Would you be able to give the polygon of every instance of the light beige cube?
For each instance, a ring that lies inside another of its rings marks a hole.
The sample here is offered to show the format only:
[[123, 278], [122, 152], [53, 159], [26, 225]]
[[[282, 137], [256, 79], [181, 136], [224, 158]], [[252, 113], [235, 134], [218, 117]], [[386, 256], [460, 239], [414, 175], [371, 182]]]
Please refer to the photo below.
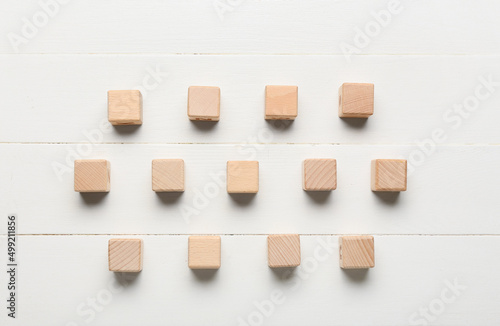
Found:
[[374, 110], [374, 84], [368, 83], [344, 83], [339, 89], [339, 117], [344, 118], [367, 118], [373, 114]]
[[281, 234], [277, 235], [268, 235], [268, 263], [269, 267], [274, 268], [286, 268], [299, 266], [301, 261], [300, 238], [299, 234]]
[[108, 243], [108, 258], [109, 270], [115, 272], [139, 272], [142, 270], [143, 252], [143, 241], [140, 239], [110, 239]]
[[218, 236], [190, 236], [188, 240], [188, 265], [190, 269], [219, 269], [221, 265], [221, 238]]
[[328, 191], [335, 190], [337, 186], [337, 164], [335, 159], [306, 159], [303, 163], [303, 189], [306, 191]]
[[339, 238], [340, 262], [340, 267], [344, 269], [362, 269], [373, 268], [375, 264], [374, 261], [374, 240], [373, 236], [366, 236], [343, 236]]
[[395, 192], [406, 191], [407, 187], [407, 161], [402, 159], [377, 159], [371, 161], [371, 187], [372, 191], [391, 192]]
[[142, 93], [138, 90], [112, 90], [108, 92], [108, 120], [113, 125], [141, 125], [143, 120], [142, 107]]

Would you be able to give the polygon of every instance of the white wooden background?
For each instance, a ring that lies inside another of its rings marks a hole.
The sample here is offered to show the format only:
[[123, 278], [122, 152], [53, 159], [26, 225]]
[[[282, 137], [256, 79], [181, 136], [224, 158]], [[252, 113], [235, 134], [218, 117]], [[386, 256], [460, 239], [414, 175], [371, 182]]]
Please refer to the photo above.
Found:
[[[299, 0], [79, 1], [7, 1], [3, 1], [0, 13], [0, 241], [0, 263], [6, 264], [6, 216], [11, 213], [19, 214], [18, 319], [12, 320], [2, 306], [0, 325], [306, 325], [497, 325], [500, 318], [500, 236], [500, 128], [500, 41], [499, 1], [490, 0], [400, 1], [398, 13], [349, 60], [341, 51], [341, 43], [354, 44], [356, 31], [376, 22], [371, 13], [391, 8], [395, 0]], [[345, 81], [375, 83], [375, 114], [365, 123], [340, 120], [337, 115], [337, 88]], [[143, 89], [145, 122], [140, 128], [106, 126], [107, 89]], [[407, 158], [411, 167], [407, 191], [398, 195], [376, 195], [370, 191], [369, 164], [373, 158]], [[77, 158], [105, 158], [111, 161], [111, 192], [106, 195], [81, 195], [73, 191], [73, 160]], [[338, 267], [338, 235], [374, 234], [377, 266], [367, 272], [345, 272]], [[114, 274], [107, 270], [107, 239], [114, 237], [140, 237], [145, 243], [144, 270], [137, 276]], [[268, 84], [299, 85], [299, 116], [292, 124], [274, 124], [264, 121], [264, 87]], [[301, 233], [302, 265], [290, 275], [267, 268], [266, 234]], [[215, 273], [193, 272], [187, 268], [187, 237], [191, 234], [218, 234], [222, 236], [222, 268]], [[332, 157], [338, 160], [338, 189], [328, 195], [309, 194], [301, 190], [301, 161], [317, 157]], [[260, 192], [252, 198], [230, 197], [225, 190], [224, 177], [226, 160], [251, 159], [260, 160]], [[191, 85], [221, 86], [221, 121], [215, 124], [192, 123], [186, 117], [187, 88]], [[155, 194], [151, 189], [151, 160], [157, 158], [183, 158], [186, 163], [186, 192], [179, 196]], [[0, 297], [6, 297], [7, 273], [0, 273]], [[36, 17], [39, 26], [26, 37], [26, 25]], [[10, 41], [14, 34], [26, 38], [17, 49]], [[465, 104], [475, 109], [460, 114], [452, 110]], [[52, 15], [43, 22], [43, 7], [50, 8]], [[489, 91], [482, 85], [492, 80]], [[438, 135], [438, 144], [428, 143]]]

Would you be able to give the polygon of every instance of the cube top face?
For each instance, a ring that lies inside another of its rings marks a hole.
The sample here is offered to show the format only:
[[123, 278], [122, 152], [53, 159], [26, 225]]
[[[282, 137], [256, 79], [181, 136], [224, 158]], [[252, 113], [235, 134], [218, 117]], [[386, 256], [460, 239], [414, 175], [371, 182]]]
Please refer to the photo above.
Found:
[[257, 193], [259, 188], [259, 161], [227, 161], [227, 193]]
[[190, 120], [218, 121], [220, 116], [220, 87], [198, 86], [191, 86], [188, 90], [188, 116]]
[[110, 239], [108, 245], [108, 256], [109, 270], [115, 272], [140, 272], [142, 269], [143, 247], [143, 241], [140, 239]]
[[221, 265], [221, 238], [218, 236], [190, 236], [188, 240], [188, 265], [190, 269], [219, 269]]
[[300, 265], [301, 260], [300, 243], [300, 239], [299, 235], [295, 234], [285, 234], [281, 235], [268, 235], [268, 263], [269, 267], [274, 268], [280, 268], [295, 267]]
[[77, 192], [110, 192], [110, 165], [107, 160], [99, 159], [94, 159], [92, 160], [75, 160], [74, 165], [74, 190]]
[[376, 160], [372, 160], [371, 167], [371, 187], [372, 191], [382, 191], [391, 192], [406, 191], [407, 187], [407, 161], [399, 159], [378, 159]]
[[340, 267], [344, 269], [362, 269], [373, 268], [375, 264], [374, 261], [374, 240], [373, 236], [344, 236], [339, 238], [340, 262]]
[[184, 161], [181, 159], [156, 159], [152, 161], [152, 187], [153, 191], [158, 192], [184, 192]]
[[346, 118], [367, 118], [373, 114], [374, 110], [374, 84], [366, 83], [344, 83], [339, 90], [339, 117]]
[[142, 93], [138, 90], [112, 90], [108, 92], [108, 120], [113, 125], [142, 125]]
[[337, 186], [336, 159], [306, 159], [303, 163], [303, 189], [306, 191], [328, 191], [335, 190]]
[[270, 120], [292, 120], [296, 118], [298, 113], [298, 86], [287, 86], [267, 85], [266, 90], [265, 119]]

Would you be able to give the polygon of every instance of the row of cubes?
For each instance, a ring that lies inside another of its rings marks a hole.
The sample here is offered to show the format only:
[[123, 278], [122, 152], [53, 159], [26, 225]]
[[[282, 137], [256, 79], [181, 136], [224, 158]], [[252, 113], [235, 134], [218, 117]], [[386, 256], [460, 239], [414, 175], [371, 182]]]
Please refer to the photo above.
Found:
[[[110, 192], [110, 162], [103, 159], [94, 159], [92, 160], [76, 160], [74, 167], [74, 191], [79, 192]], [[407, 191], [407, 161], [400, 159], [378, 159], [371, 162], [371, 190], [376, 191], [386, 191], [390, 192]], [[331, 191], [337, 189], [337, 163], [335, 159], [307, 159], [303, 161], [303, 190], [308, 191]], [[152, 163], [152, 189], [156, 192], [182, 192], [185, 188], [185, 165], [183, 159], [154, 159]], [[227, 161], [227, 193], [257, 193], [259, 189], [259, 161]]]
[[[115, 272], [138, 272], [142, 271], [144, 245], [142, 239], [110, 239], [108, 245], [108, 258], [109, 270]], [[362, 235], [360, 236], [343, 236], [339, 238], [340, 267], [346, 269], [365, 269], [374, 267], [374, 236]], [[190, 236], [188, 240], [188, 268], [193, 269], [219, 269], [221, 265], [221, 236]], [[268, 235], [268, 266], [272, 268], [290, 268], [299, 266], [301, 262], [300, 236], [295, 234]]]
[[[374, 85], [367, 83], [344, 83], [339, 90], [339, 118], [367, 118], [373, 114], [374, 108]], [[108, 92], [108, 120], [114, 125], [142, 125], [142, 93], [138, 90], [113, 90]], [[298, 114], [298, 86], [268, 85], [265, 90], [265, 120], [294, 120]], [[188, 90], [188, 96], [187, 113], [190, 120], [215, 121], [220, 120], [220, 99], [221, 93], [219, 87], [205, 86], [191, 86]]]

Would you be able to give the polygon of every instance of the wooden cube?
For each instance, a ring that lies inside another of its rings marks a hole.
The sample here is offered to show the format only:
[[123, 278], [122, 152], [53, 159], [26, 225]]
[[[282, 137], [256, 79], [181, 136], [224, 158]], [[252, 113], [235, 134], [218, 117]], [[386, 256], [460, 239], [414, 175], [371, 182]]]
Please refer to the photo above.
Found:
[[298, 111], [298, 86], [286, 86], [268, 85], [266, 88], [265, 115], [265, 119], [270, 120], [293, 120], [297, 117]]
[[219, 269], [221, 265], [221, 238], [218, 236], [190, 236], [188, 239], [188, 265], [190, 269]]
[[227, 161], [227, 193], [257, 193], [259, 188], [259, 161]]
[[367, 118], [373, 114], [374, 110], [374, 84], [366, 83], [344, 83], [339, 90], [339, 117], [344, 118]]
[[406, 191], [407, 187], [407, 161], [400, 159], [378, 159], [376, 160], [372, 160], [371, 165], [371, 187], [372, 191], [397, 192], [402, 191]]
[[300, 238], [298, 234], [282, 234], [278, 235], [268, 235], [268, 263], [269, 267], [273, 268], [294, 267], [299, 266], [301, 261], [300, 242]]
[[108, 92], [108, 120], [113, 125], [142, 125], [142, 93], [138, 90], [112, 90]]
[[190, 120], [218, 121], [220, 116], [220, 87], [198, 86], [191, 86], [188, 90], [188, 116]]
[[110, 239], [108, 245], [108, 256], [109, 270], [115, 272], [139, 272], [142, 270], [143, 250], [143, 241], [140, 239]]
[[339, 238], [340, 262], [340, 267], [344, 269], [365, 269], [374, 267], [374, 240], [373, 236], [343, 236]]
[[181, 159], [156, 159], [152, 161], [152, 187], [153, 191], [158, 192], [184, 192], [184, 161]]
[[110, 192], [110, 164], [107, 160], [101, 159], [87, 159], [85, 160], [75, 160], [74, 165], [74, 190], [77, 192]]
[[337, 186], [336, 159], [306, 159], [303, 163], [303, 189], [306, 191], [328, 191], [335, 190]]

